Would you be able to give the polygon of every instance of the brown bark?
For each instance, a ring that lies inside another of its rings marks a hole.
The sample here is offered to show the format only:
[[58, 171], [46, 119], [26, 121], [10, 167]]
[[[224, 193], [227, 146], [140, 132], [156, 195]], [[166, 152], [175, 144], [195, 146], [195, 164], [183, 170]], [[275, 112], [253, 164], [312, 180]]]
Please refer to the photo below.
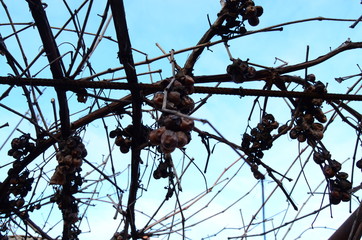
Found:
[[[38, 30], [50, 65], [50, 69], [52, 73], [54, 79], [63, 79], [64, 75], [62, 67], [62, 61], [60, 55], [59, 50], [56, 44], [55, 39], [52, 33], [48, 19], [45, 12], [43, 8], [42, 2], [39, 0], [31, 0], [33, 1], [28, 1], [31, 12]], [[55, 89], [57, 94], [59, 105], [59, 114], [61, 122], [61, 128], [63, 139], [70, 135], [70, 126], [69, 111], [66, 94], [66, 91], [59, 87]]]
[[360, 240], [362, 235], [362, 214], [361, 209], [359, 206], [350, 216], [333, 234], [329, 239], [330, 240]]
[[119, 51], [118, 55], [121, 64], [123, 64], [126, 74], [132, 101], [132, 116], [133, 132], [131, 150], [132, 150], [131, 161], [131, 178], [127, 208], [127, 214], [123, 236], [126, 240], [128, 233], [128, 224], [131, 228], [131, 235], [134, 240], [138, 238], [137, 230], [135, 224], [135, 206], [137, 198], [137, 192], [139, 185], [139, 166], [141, 158], [140, 157], [141, 149], [138, 147], [141, 145], [142, 131], [142, 98], [139, 86], [132, 53], [132, 49], [126, 21], [124, 5], [122, 0], [109, 0], [113, 17], [118, 43]]

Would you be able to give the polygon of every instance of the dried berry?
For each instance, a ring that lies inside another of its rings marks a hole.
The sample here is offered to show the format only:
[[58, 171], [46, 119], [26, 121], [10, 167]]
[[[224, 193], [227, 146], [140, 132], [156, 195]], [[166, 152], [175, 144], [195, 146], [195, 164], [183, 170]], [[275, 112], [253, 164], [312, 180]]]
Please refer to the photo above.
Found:
[[168, 100], [175, 104], [176, 106], [180, 104], [181, 102], [181, 94], [179, 92], [175, 91], [172, 91], [168, 93], [167, 96]]
[[121, 146], [124, 142], [124, 139], [122, 135], [121, 135], [117, 136], [117, 137], [115, 141], [115, 143], [117, 146]]
[[149, 135], [149, 140], [152, 145], [159, 145], [161, 142], [161, 138], [162, 134], [166, 131], [166, 128], [165, 127], [161, 127], [157, 129], [150, 132]]
[[334, 160], [333, 159], [330, 163], [331, 166], [335, 172], [336, 172], [340, 171], [342, 167], [341, 163], [337, 162], [339, 161]]
[[322, 154], [318, 152], [314, 152], [313, 156], [313, 160], [316, 162], [314, 163], [321, 164], [325, 162], [325, 159]]
[[321, 109], [319, 108], [315, 108], [314, 111], [314, 115], [317, 120], [322, 123], [324, 123], [328, 120], [327, 119], [325, 115]]
[[294, 128], [290, 130], [289, 135], [291, 139], [297, 139], [299, 134], [295, 128]]
[[263, 14], [263, 8], [260, 6], [256, 6], [256, 16], [259, 17]]
[[329, 197], [331, 204], [332, 204], [336, 205], [340, 203], [342, 199], [342, 195], [340, 191], [334, 190], [332, 190], [329, 195]]
[[153, 98], [152, 101], [155, 106], [159, 108], [161, 108], [163, 104], [164, 95], [163, 92], [159, 92], [155, 93]]
[[173, 152], [178, 145], [178, 140], [177, 136], [175, 132], [170, 130], [166, 130], [162, 135], [161, 137], [161, 141], [160, 148], [161, 146], [161, 151], [165, 153], [169, 153]]
[[348, 177], [348, 173], [344, 172], [338, 172], [336, 175], [337, 178], [340, 179], [346, 180]]
[[312, 124], [314, 122], [314, 118], [313, 115], [308, 113], [309, 114], [305, 114], [304, 117], [304, 121], [308, 124]]
[[177, 131], [180, 129], [181, 120], [181, 117], [172, 114], [168, 114], [166, 115], [162, 115], [161, 119], [160, 120], [160, 124], [161, 124], [167, 128], [165, 129]]
[[307, 138], [306, 137], [304, 134], [299, 134], [297, 139], [298, 139], [299, 142], [305, 142]]
[[248, 18], [248, 23], [252, 26], [257, 26], [259, 23], [259, 18], [255, 16], [253, 17]]
[[194, 120], [190, 119], [191, 118], [186, 118], [182, 117], [181, 120], [180, 127], [179, 125], [180, 129], [181, 130], [187, 132], [191, 131], [194, 127]]
[[183, 96], [181, 100], [181, 103], [179, 109], [181, 113], [188, 114], [194, 109], [195, 105], [195, 104], [192, 98], [188, 96]]
[[356, 167], [360, 169], [362, 169], [362, 159], [358, 160], [356, 163]]
[[184, 147], [185, 145], [189, 143], [189, 139], [187, 135], [185, 135], [187, 134], [181, 131], [177, 131], [179, 132], [176, 132], [177, 138], [177, 145], [178, 143], [177, 147], [180, 148]]
[[342, 195], [341, 200], [344, 202], [349, 202], [351, 199], [351, 194], [347, 192], [342, 192], [341, 195]]
[[315, 82], [316, 78], [314, 74], [309, 74], [308, 76], [307, 74], [307, 79], [306, 80], [311, 82]]
[[329, 165], [325, 165], [323, 168], [323, 172], [326, 178], [330, 178], [334, 177], [336, 173], [334, 169]]

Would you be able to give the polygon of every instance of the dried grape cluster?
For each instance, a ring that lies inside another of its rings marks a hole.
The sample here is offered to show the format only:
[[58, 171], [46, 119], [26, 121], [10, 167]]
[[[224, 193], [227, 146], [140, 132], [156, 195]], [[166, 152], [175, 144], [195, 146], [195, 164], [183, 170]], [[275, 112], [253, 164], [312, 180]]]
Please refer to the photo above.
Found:
[[58, 162], [58, 166], [57, 166], [53, 175], [50, 180], [50, 184], [60, 185], [64, 185], [66, 183], [66, 179], [68, 175], [76, 171], [80, 171], [83, 160], [87, 155], [87, 150], [86, 150], [81, 138], [78, 136], [71, 136], [64, 140], [59, 142], [59, 150], [56, 154], [56, 158]]
[[257, 170], [258, 166], [261, 162], [261, 159], [264, 155], [263, 151], [271, 148], [272, 146], [273, 138], [271, 134], [272, 131], [278, 128], [279, 124], [275, 119], [272, 114], [267, 114], [263, 117], [261, 122], [257, 124], [257, 127], [251, 129], [250, 134], [244, 132], [242, 140], [241, 147], [244, 152], [248, 157], [247, 158], [252, 164], [251, 169], [256, 179], [260, 179], [264, 177], [264, 176], [260, 174]]
[[[226, 0], [225, 7], [221, 13], [225, 13], [226, 10], [226, 21], [225, 25], [220, 26], [217, 30], [219, 35], [223, 37], [228, 37], [234, 33], [245, 34], [246, 30], [244, 26], [244, 22], [247, 21], [252, 26], [256, 26], [260, 23], [259, 18], [263, 13], [263, 8], [260, 6], [255, 6], [254, 1], [250, 0]], [[241, 15], [242, 21], [237, 20]]]
[[313, 157], [314, 161], [321, 166], [323, 173], [326, 178], [328, 182], [330, 194], [329, 195], [330, 202], [333, 204], [338, 204], [342, 201], [346, 202], [351, 200], [351, 196], [350, 191], [352, 187], [351, 181], [347, 180], [348, 174], [344, 172], [340, 171], [342, 167], [341, 163], [335, 160], [331, 160], [331, 155], [328, 150], [323, 149], [319, 149], [313, 153]]
[[[133, 125], [128, 125], [125, 129], [117, 128], [109, 133], [110, 138], [115, 138], [115, 145], [119, 147], [121, 152], [124, 153], [128, 153], [130, 149], [132, 144], [132, 140], [134, 133], [134, 129]], [[149, 127], [142, 125], [142, 133], [144, 134], [142, 138], [140, 138], [142, 143], [146, 143], [147, 141], [147, 135], [150, 130]]]
[[254, 77], [256, 73], [256, 71], [254, 67], [249, 66], [248, 62], [247, 61], [243, 61], [239, 59], [233, 59], [233, 63], [227, 66], [227, 72], [231, 77], [234, 82], [239, 83], [244, 82], [244, 81]]
[[30, 139], [30, 134], [23, 134], [23, 135], [17, 138], [14, 138], [11, 142], [11, 148], [8, 152], [8, 155], [18, 160], [22, 157], [27, 155], [31, 152], [32, 152], [35, 147], [35, 144], [29, 141]]
[[[162, 153], [171, 153], [177, 148], [182, 148], [191, 141], [191, 135], [190, 133], [194, 126], [194, 121], [186, 116], [184, 117], [181, 115], [188, 115], [193, 110], [195, 105], [193, 100], [187, 95], [193, 93], [193, 88], [194, 82], [193, 78], [187, 75], [183, 75], [178, 77], [173, 81], [172, 85], [167, 93], [167, 99], [164, 99], [166, 95], [162, 92], [157, 92], [152, 99], [154, 106], [159, 109], [162, 108], [164, 101], [166, 102], [166, 108], [172, 110], [179, 112], [181, 116], [170, 113], [162, 113], [161, 117], [158, 120], [158, 124], [159, 128], [152, 130], [149, 134], [149, 142], [153, 145], [159, 146]], [[169, 85], [170, 80], [165, 80], [160, 83]]]
[[[13, 174], [9, 174], [10, 177], [9, 182], [9, 188], [6, 194], [7, 197], [1, 199], [0, 202], [0, 213], [11, 214], [15, 209], [19, 210], [24, 206], [25, 202], [25, 198], [32, 189], [32, 185], [34, 181], [34, 177], [29, 177], [30, 173], [27, 169], [20, 174], [18, 175]], [[13, 199], [9, 200], [11, 195], [13, 195]], [[0, 187], [2, 183], [0, 181]], [[23, 213], [26, 214], [26, 212]]]
[[128, 153], [130, 149], [132, 141], [131, 139], [132, 135], [132, 130], [133, 126], [131, 125], [129, 125], [123, 130], [119, 128], [117, 128], [109, 133], [110, 138], [115, 138], [115, 144], [119, 147], [121, 152], [124, 153]]
[[241, 4], [238, 9], [240, 15], [242, 16], [244, 22], [246, 19], [250, 25], [253, 26], [257, 26], [259, 23], [259, 18], [263, 13], [263, 8], [260, 6], [255, 6], [255, 4], [253, 1], [249, 0], [242, 0], [241, 3]]
[[[69, 231], [62, 233], [67, 235], [67, 239], [78, 239], [78, 237], [77, 237], [81, 232], [81, 231], [76, 224], [80, 219], [79, 215], [78, 200], [72, 195], [67, 194], [63, 194], [63, 191], [57, 190], [53, 197], [49, 200], [58, 204], [58, 208], [62, 211], [63, 218], [64, 220], [64, 224], [71, 225], [70, 231]], [[78, 181], [72, 181], [73, 191], [71, 189], [71, 194], [75, 194], [74, 190], [79, 186], [80, 186]]]
[[10, 185], [9, 192], [13, 194], [15, 196], [25, 197], [27, 194], [32, 188], [31, 186], [34, 180], [34, 178], [29, 178], [30, 171], [26, 170], [23, 172], [18, 176], [12, 176], [10, 179]]
[[31, 191], [34, 178], [30, 177], [29, 178], [30, 171], [26, 170], [23, 172], [18, 176], [13, 176], [10, 178], [10, 182], [9, 193], [13, 194], [14, 195], [16, 199], [14, 200], [9, 201], [10, 205], [19, 209], [20, 208], [24, 205], [25, 201], [24, 199], [27, 195], [29, 191]]
[[[327, 179], [329, 190], [329, 199], [332, 204], [338, 204], [342, 201], [349, 201], [351, 197], [350, 191], [352, 187], [351, 182], [347, 180], [348, 174], [340, 171], [342, 167], [341, 163], [331, 158], [330, 152], [326, 150], [324, 146], [318, 148], [317, 145], [323, 138], [324, 126], [320, 123], [324, 123], [328, 120], [321, 108], [324, 100], [320, 98], [297, 99], [298, 107], [294, 114], [295, 118], [295, 126], [290, 130], [289, 135], [292, 139], [296, 139], [300, 142], [304, 142], [307, 141], [308, 145], [314, 148], [313, 158], [315, 163], [319, 164], [326, 179]], [[326, 86], [320, 81], [315, 82], [315, 76], [312, 74], [307, 76], [307, 80], [314, 83], [305, 88], [305, 92], [310, 93], [324, 94], [327, 93]], [[288, 125], [283, 125], [278, 129], [279, 133], [285, 133], [288, 128]]]
[[83, 179], [80, 174], [83, 160], [87, 155], [87, 152], [81, 138], [78, 136], [71, 136], [64, 140], [59, 142], [59, 150], [56, 154], [58, 164], [49, 184], [62, 185], [62, 187], [58, 189], [50, 201], [58, 204], [58, 208], [62, 211], [63, 219], [65, 225], [70, 225], [69, 231], [63, 232], [63, 238], [66, 234], [67, 239], [78, 239], [78, 236], [81, 232], [76, 223], [79, 219], [78, 200], [73, 195], [79, 192], [79, 188], [83, 183]]
[[156, 169], [153, 173], [153, 177], [156, 179], [172, 177], [173, 175], [172, 169], [172, 165], [168, 159], [165, 159], [165, 161], [161, 161], [157, 168]]
[[[322, 102], [323, 104], [323, 99], [315, 99], [300, 99], [296, 102], [299, 104], [299, 111], [297, 111], [295, 115], [296, 119], [295, 121], [296, 125], [290, 130], [289, 135], [292, 139], [298, 139], [299, 142], [304, 142], [308, 139], [308, 144], [315, 147], [315, 142], [321, 140], [323, 137], [324, 126], [321, 123], [326, 123], [327, 119], [321, 108]], [[325, 85], [319, 81], [309, 86], [305, 90], [305, 92], [323, 94], [327, 92]], [[319, 121], [320, 123], [316, 123], [315, 120]]]

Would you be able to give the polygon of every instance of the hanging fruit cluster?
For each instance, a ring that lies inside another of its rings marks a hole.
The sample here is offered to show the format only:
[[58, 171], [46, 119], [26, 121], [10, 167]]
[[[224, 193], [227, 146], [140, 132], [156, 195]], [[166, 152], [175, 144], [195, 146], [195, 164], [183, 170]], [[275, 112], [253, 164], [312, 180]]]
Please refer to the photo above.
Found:
[[326, 178], [328, 182], [330, 194], [329, 195], [330, 202], [333, 204], [338, 204], [342, 201], [346, 202], [351, 200], [351, 196], [350, 191], [352, 187], [351, 181], [347, 180], [348, 174], [344, 172], [340, 171], [342, 167], [341, 163], [335, 160], [332, 160], [330, 152], [325, 149], [318, 149], [314, 152], [313, 157], [314, 161], [321, 166], [323, 173]]
[[[315, 146], [315, 142], [321, 140], [323, 137], [324, 126], [321, 123], [326, 123], [327, 119], [321, 108], [322, 102], [323, 104], [323, 99], [300, 99], [296, 101], [299, 105], [299, 110], [295, 117], [296, 117], [295, 126], [290, 130], [289, 134], [292, 139], [298, 139], [299, 143], [308, 140], [308, 145]], [[325, 94], [327, 91], [325, 85], [319, 81], [309, 86], [305, 90], [305, 92], [312, 93]], [[315, 120], [319, 121], [320, 123], [316, 123]]]
[[[324, 146], [320, 147], [317, 146], [323, 138], [324, 126], [320, 123], [324, 123], [328, 120], [321, 108], [324, 101], [322, 98], [315, 98], [309, 99], [297, 99], [296, 103], [300, 109], [294, 113], [295, 117], [295, 126], [290, 130], [289, 135], [292, 139], [296, 139], [300, 142], [304, 142], [307, 141], [308, 145], [314, 148], [313, 159], [321, 168], [324, 175], [327, 180], [329, 189], [329, 199], [332, 204], [338, 204], [342, 201], [350, 201], [351, 197], [350, 191], [352, 187], [351, 182], [347, 180], [348, 174], [344, 172], [341, 172], [342, 165], [336, 160], [332, 159], [329, 151]], [[323, 94], [327, 93], [326, 86], [320, 81], [315, 82], [315, 76], [312, 74], [307, 76], [307, 81], [312, 83], [305, 88], [305, 92], [310, 93], [323, 95]], [[279, 133], [285, 133], [288, 129], [288, 125], [283, 125], [278, 129]]]
[[[122, 130], [121, 128], [117, 128], [109, 133], [110, 138], [115, 138], [115, 145], [119, 147], [121, 152], [124, 153], [128, 153], [131, 147], [132, 141], [133, 135], [134, 137], [134, 132], [133, 125], [128, 125], [127, 127]], [[142, 144], [147, 142], [147, 135], [150, 130], [149, 128], [143, 125], [142, 126], [142, 134], [143, 132], [144, 136], [142, 136], [141, 140]]]
[[323, 137], [323, 133], [324, 127], [323, 125], [319, 123], [315, 123], [315, 118], [312, 114], [308, 113], [306, 114], [300, 114], [300, 115], [296, 120], [296, 125], [290, 130], [289, 134], [292, 139], [296, 139], [300, 142], [304, 142], [309, 139], [309, 143], [313, 146], [313, 142], [321, 140]]
[[66, 182], [66, 177], [70, 174], [76, 171], [80, 171], [83, 160], [87, 155], [87, 150], [86, 150], [81, 138], [78, 136], [71, 136], [64, 140], [59, 142], [59, 150], [56, 154], [56, 158], [58, 162], [58, 166], [57, 166], [53, 175], [50, 180], [50, 184], [60, 185], [64, 185]]
[[18, 160], [22, 157], [27, 155], [28, 154], [35, 148], [35, 144], [29, 141], [30, 139], [30, 134], [23, 134], [23, 135], [17, 138], [14, 138], [11, 142], [11, 148], [8, 152], [8, 155]]
[[[81, 232], [81, 231], [76, 224], [79, 220], [79, 215], [78, 202], [74, 196], [73, 197], [74, 192], [71, 191], [69, 196], [69, 192], [68, 194], [63, 193], [63, 190], [57, 190], [53, 197], [49, 200], [58, 204], [58, 207], [62, 212], [64, 223], [64, 224], [71, 225], [70, 231], [64, 232], [67, 236], [63, 236], [63, 238], [70, 239], [78, 239], [78, 237], [77, 237]], [[73, 182], [72, 186], [78, 186], [77, 182]]]
[[[160, 151], [164, 153], [171, 153], [177, 148], [182, 148], [191, 141], [191, 135], [190, 133], [194, 126], [194, 122], [191, 118], [183, 117], [170, 113], [162, 113], [161, 117], [158, 120], [158, 128], [149, 132], [148, 140], [151, 144], [160, 147]], [[187, 75], [183, 75], [176, 78], [167, 94], [167, 99], [164, 99], [166, 95], [162, 92], [157, 92], [152, 99], [154, 106], [159, 109], [162, 109], [164, 100], [166, 103], [166, 109], [177, 111], [183, 115], [189, 115], [194, 108], [195, 103], [188, 95], [193, 93], [194, 83], [193, 78]], [[164, 80], [160, 85], [168, 85], [171, 80]]]
[[30, 177], [29, 176], [30, 173], [27, 169], [20, 174], [21, 175], [11, 176], [9, 183], [10, 183], [9, 190], [9, 195], [10, 193], [14, 195], [16, 199], [14, 200], [9, 201], [10, 205], [10, 206], [15, 207], [19, 209], [24, 205], [25, 201], [24, 199], [27, 195], [29, 191], [31, 191], [34, 178]]
[[260, 179], [264, 177], [264, 176], [260, 174], [257, 170], [262, 158], [264, 155], [263, 151], [271, 148], [273, 140], [271, 133], [274, 130], [278, 128], [279, 124], [275, 119], [272, 114], [267, 114], [263, 117], [261, 122], [257, 124], [257, 127], [251, 129], [250, 134], [244, 133], [242, 140], [241, 147], [244, 152], [248, 157], [247, 159], [252, 163], [251, 169], [254, 174], [254, 178]]
[[172, 177], [173, 175], [172, 169], [172, 165], [168, 159], [165, 159], [165, 161], [161, 161], [157, 168], [156, 169], [153, 173], [153, 177], [156, 179]]
[[249, 0], [240, 1], [242, 2], [242, 4], [239, 8], [240, 15], [243, 17], [243, 21], [247, 20], [250, 25], [253, 26], [257, 26], [259, 23], [259, 18], [263, 13], [263, 8], [260, 6], [255, 6], [255, 4], [253, 1]]
[[119, 128], [117, 128], [109, 133], [110, 138], [115, 138], [115, 144], [119, 147], [121, 152], [124, 153], [128, 153], [130, 149], [132, 141], [131, 139], [132, 135], [132, 130], [133, 126], [131, 125], [129, 125], [123, 130]]
[[350, 191], [352, 187], [351, 181], [347, 180], [348, 176], [348, 174], [344, 172], [340, 172], [336, 174], [336, 179], [333, 179], [329, 181], [330, 187], [330, 193], [329, 198], [331, 203], [334, 204], [338, 204], [342, 201], [347, 202], [351, 200], [351, 195]]
[[243, 61], [238, 58], [239, 59], [233, 59], [233, 63], [227, 66], [227, 72], [231, 77], [233, 81], [237, 83], [241, 83], [245, 81], [254, 77], [255, 77], [256, 71], [254, 67], [250, 66], [249, 65], [247, 61]]
[[[233, 33], [243, 34], [247, 31], [244, 26], [244, 21], [248, 21], [251, 26], [257, 26], [259, 23], [259, 18], [263, 13], [263, 8], [260, 6], [255, 6], [254, 1], [250, 0], [228, 0], [222, 12], [224, 14], [226, 10], [226, 23], [217, 29], [218, 35], [222, 36], [223, 38], [232, 36]], [[237, 20], [241, 15], [242, 21]]]

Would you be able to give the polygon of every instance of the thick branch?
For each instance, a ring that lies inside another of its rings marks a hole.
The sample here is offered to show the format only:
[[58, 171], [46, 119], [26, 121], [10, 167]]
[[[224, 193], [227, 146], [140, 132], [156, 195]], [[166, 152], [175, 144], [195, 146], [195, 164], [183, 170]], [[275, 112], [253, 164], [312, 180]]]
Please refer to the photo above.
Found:
[[[260, 79], [265, 79], [268, 77], [270, 77], [272, 72], [275, 72], [280, 74], [284, 74], [293, 72], [314, 66], [319, 64], [333, 57], [338, 54], [348, 50], [357, 49], [362, 48], [362, 42], [345, 42], [339, 47], [329, 52], [328, 53], [317, 58], [309, 61], [293, 65], [277, 68], [262, 70], [257, 71], [255, 76], [249, 79], [248, 81], [254, 81]], [[195, 77], [195, 82], [199, 83], [204, 82], [231, 82], [231, 77], [227, 74], [218, 74], [220, 75], [203, 76], [199, 76]]]
[[[208, 43], [217, 33], [217, 29], [222, 25], [227, 15], [227, 9], [225, 6], [219, 14], [218, 17], [215, 21], [210, 27], [208, 31], [203, 35], [197, 44], [197, 45], [204, 44]], [[193, 70], [193, 68], [197, 60], [202, 53], [206, 46], [204, 46], [194, 49], [186, 61], [184, 66], [184, 70], [186, 74], [191, 74]]]
[[[362, 220], [361, 207], [358, 207], [350, 216], [334, 233], [329, 239], [330, 240], [351, 239], [355, 240], [360, 239], [362, 234], [361, 230], [362, 226]], [[353, 228], [353, 226], [355, 223], [357, 227]], [[353, 236], [350, 239], [349, 236]]]
[[[48, 60], [50, 64], [50, 69], [54, 79], [63, 79], [64, 75], [62, 70], [60, 54], [56, 44], [55, 39], [53, 35], [45, 12], [42, 4], [41, 0], [27, 0], [29, 4], [30, 9], [41, 38]], [[59, 88], [56, 88], [57, 95], [59, 104], [59, 112], [61, 123], [61, 128], [63, 139], [70, 135], [70, 125], [69, 112], [66, 94], [66, 91]]]
[[125, 13], [124, 5], [122, 0], [109, 0], [113, 17], [118, 42], [119, 52], [118, 54], [120, 62], [124, 67], [127, 76], [127, 80], [130, 88], [132, 100], [132, 122], [134, 131], [133, 132], [132, 142], [131, 177], [130, 188], [128, 200], [127, 217], [125, 224], [124, 237], [128, 234], [128, 223], [131, 227], [131, 235], [133, 239], [137, 239], [137, 230], [135, 224], [135, 205], [137, 197], [137, 193], [139, 182], [140, 149], [142, 132], [142, 100], [133, 58], [131, 44], [128, 32]]
[[[306, 98], [320, 98], [326, 100], [333, 100], [337, 101], [339, 100], [362, 101], [362, 95], [355, 95], [331, 93], [322, 94], [293, 91], [264, 90], [258, 89], [231, 88], [209, 87], [195, 86], [194, 91], [195, 93], [210, 94], [232, 95], [241, 96], [258, 96], [281, 97]], [[36, 86], [51, 86], [56, 87], [65, 85], [64, 89], [76, 92], [78, 88], [90, 88], [128, 90], [132, 89], [130, 83], [124, 83], [100, 81], [96, 82], [66, 80], [46, 79], [22, 78], [4, 77], [0, 77], [0, 84], [18, 85], [21, 86], [25, 85]], [[139, 83], [137, 86], [140, 92], [141, 90], [145, 95], [155, 93], [155, 92], [164, 90], [162, 86], [156, 83], [152, 84]], [[104, 115], [109, 114], [115, 103], [113, 103], [104, 108]], [[119, 101], [127, 101], [124, 103], [129, 104], [131, 99], [130, 96], [126, 96]]]

